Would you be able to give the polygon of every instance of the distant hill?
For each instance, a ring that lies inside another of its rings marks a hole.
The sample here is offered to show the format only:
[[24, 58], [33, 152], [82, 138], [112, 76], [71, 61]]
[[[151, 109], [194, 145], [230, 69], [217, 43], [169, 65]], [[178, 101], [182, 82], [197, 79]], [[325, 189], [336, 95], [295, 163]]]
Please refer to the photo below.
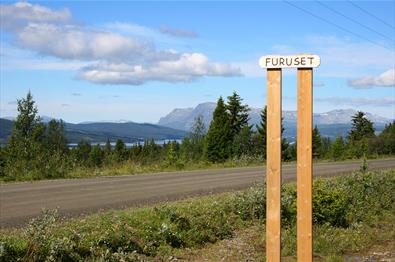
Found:
[[11, 120], [0, 118], [0, 143], [3, 143], [8, 137], [11, 134], [13, 126], [13, 121]]
[[[212, 119], [212, 115], [216, 105], [216, 103], [208, 102], [197, 105], [195, 108], [183, 108], [175, 109], [159, 120], [158, 124], [162, 126], [166, 126], [187, 131], [189, 131], [195, 119], [199, 114], [203, 115], [206, 128], [208, 128]], [[334, 138], [339, 135], [345, 136], [350, 128], [351, 117], [357, 112], [352, 109], [340, 109], [322, 113], [313, 113], [313, 121], [320, 129], [322, 135]], [[297, 111], [284, 111], [282, 112], [284, 119], [284, 128], [285, 126], [284, 136], [290, 140], [294, 140], [296, 133]], [[374, 122], [376, 131], [380, 131], [384, 128], [385, 124], [390, 122], [391, 120], [380, 116], [367, 113], [367, 118]], [[251, 108], [250, 115], [250, 124], [254, 125], [260, 123], [260, 113], [261, 109], [257, 108]]]
[[[175, 129], [152, 124], [143, 124], [131, 122], [120, 123], [102, 122], [85, 123], [79, 124], [66, 123], [65, 128], [67, 137], [70, 143], [77, 143], [82, 139], [86, 139], [95, 142], [103, 142], [109, 139], [114, 142], [117, 139], [121, 139], [125, 142], [134, 142], [146, 139], [153, 139], [157, 140], [170, 139], [180, 139], [187, 135], [185, 131]], [[13, 121], [0, 118], [0, 141], [4, 142], [11, 133], [12, 129]]]

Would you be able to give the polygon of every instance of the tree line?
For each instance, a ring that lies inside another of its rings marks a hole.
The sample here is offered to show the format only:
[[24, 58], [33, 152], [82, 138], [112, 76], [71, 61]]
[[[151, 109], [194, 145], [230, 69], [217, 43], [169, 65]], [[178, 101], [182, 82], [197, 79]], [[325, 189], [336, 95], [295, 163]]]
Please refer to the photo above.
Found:
[[[181, 169], [195, 163], [209, 164], [230, 161], [237, 161], [245, 164], [263, 162], [266, 158], [266, 106], [260, 113], [260, 123], [254, 126], [249, 124], [249, 107], [245, 104], [240, 96], [235, 92], [224, 101], [222, 97], [218, 99], [211, 123], [207, 129], [202, 116], [197, 116], [189, 133], [181, 142], [170, 141], [162, 145], [156, 144], [154, 140], [147, 140], [127, 148], [124, 142], [118, 138], [113, 148], [109, 139], [104, 146], [98, 144], [92, 145], [90, 141], [84, 140], [80, 141], [76, 147], [69, 148], [65, 132], [65, 126], [63, 120], [52, 120], [45, 125], [38, 115], [38, 111], [30, 91], [26, 97], [18, 100], [18, 115], [14, 122], [13, 130], [7, 145], [0, 149], [0, 180], [21, 180], [66, 177], [71, 170], [78, 168], [85, 168], [92, 171], [98, 168], [110, 168], [117, 165], [125, 165], [158, 166], [162, 168], [170, 168]], [[314, 159], [340, 160], [367, 157], [376, 157], [382, 155], [395, 155], [395, 121], [387, 125], [380, 134], [376, 135], [373, 123], [366, 118], [366, 113], [358, 112], [352, 117], [350, 130], [347, 137], [338, 137], [333, 141], [327, 137], [322, 137], [316, 125], [312, 132], [312, 153]], [[282, 142], [282, 155], [283, 161], [291, 161], [296, 160], [296, 143], [290, 143], [283, 137]]]

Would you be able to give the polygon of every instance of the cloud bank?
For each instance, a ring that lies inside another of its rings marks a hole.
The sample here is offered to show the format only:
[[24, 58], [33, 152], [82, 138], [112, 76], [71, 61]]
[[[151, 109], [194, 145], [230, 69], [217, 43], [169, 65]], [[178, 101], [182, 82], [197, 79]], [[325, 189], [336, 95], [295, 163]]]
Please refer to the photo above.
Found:
[[[76, 78], [99, 84], [115, 84], [140, 85], [150, 81], [179, 82], [186, 82], [207, 76], [219, 76], [228, 77], [241, 75], [240, 69], [226, 63], [210, 61], [208, 57], [201, 53], [182, 53], [172, 50], [158, 50], [152, 42], [110, 31], [103, 29], [95, 29], [71, 23], [72, 16], [67, 9], [59, 10], [53, 10], [40, 5], [25, 3], [16, 3], [11, 5], [1, 5], [1, 28], [13, 36], [17, 45], [22, 48], [33, 51], [40, 55], [54, 57], [66, 60], [92, 62], [87, 66], [80, 68]], [[162, 33], [169, 34], [180, 37], [195, 37], [193, 32], [166, 27], [161, 29]]]
[[359, 78], [353, 79], [348, 80], [348, 85], [356, 89], [367, 89], [371, 88], [375, 86], [382, 87], [391, 87], [395, 86], [395, 69], [391, 69], [386, 71], [377, 77], [369, 76], [364, 76]]

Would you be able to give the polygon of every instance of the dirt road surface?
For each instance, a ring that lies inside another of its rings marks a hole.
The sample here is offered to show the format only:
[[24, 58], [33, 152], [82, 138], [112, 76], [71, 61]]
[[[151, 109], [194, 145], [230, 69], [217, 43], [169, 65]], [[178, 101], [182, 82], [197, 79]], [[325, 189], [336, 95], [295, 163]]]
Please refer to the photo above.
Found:
[[[216, 169], [184, 172], [175, 172], [140, 175], [129, 175], [113, 177], [102, 177], [83, 179], [70, 179], [3, 184], [0, 185], [0, 226], [4, 228], [22, 226], [31, 218], [40, 214], [42, 208], [58, 208], [61, 215], [71, 217], [112, 209], [120, 209], [135, 206], [142, 206], [159, 202], [172, 201], [194, 196], [244, 189], [256, 183], [263, 182], [265, 175], [265, 166], [260, 167]], [[360, 161], [353, 162], [323, 163], [314, 165], [313, 177], [343, 175], [359, 169]], [[373, 160], [368, 162], [369, 170], [395, 168], [395, 158], [386, 160]], [[290, 165], [283, 165], [282, 171], [283, 181], [290, 181], [296, 179], [295, 163]]]

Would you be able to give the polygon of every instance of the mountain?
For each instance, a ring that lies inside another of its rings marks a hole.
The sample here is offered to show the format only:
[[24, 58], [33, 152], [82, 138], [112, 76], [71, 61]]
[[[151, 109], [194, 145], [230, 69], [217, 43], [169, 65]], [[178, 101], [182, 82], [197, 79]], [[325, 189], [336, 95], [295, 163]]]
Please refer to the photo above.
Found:
[[10, 134], [11, 134], [13, 126], [13, 122], [12, 120], [0, 118], [0, 144], [7, 139]]
[[202, 103], [198, 105], [194, 108], [187, 108], [175, 109], [165, 116], [159, 119], [158, 125], [164, 126], [171, 127], [182, 130], [189, 131], [193, 125], [194, 119], [200, 115], [202, 115], [205, 122], [206, 128], [211, 121], [214, 110], [217, 103], [207, 102], [206, 103]]
[[[158, 121], [158, 125], [176, 128], [182, 130], [189, 131], [193, 124], [195, 117], [202, 114], [207, 129], [212, 119], [212, 115], [216, 105], [216, 103], [208, 102], [197, 105], [195, 108], [181, 108], [175, 109]], [[351, 109], [338, 109], [323, 113], [313, 113], [313, 123], [319, 127], [322, 135], [334, 138], [339, 135], [346, 136], [351, 124], [351, 117], [358, 111]], [[295, 139], [296, 133], [297, 111], [282, 111], [284, 126], [285, 127], [284, 136], [292, 141]], [[369, 113], [366, 113], [368, 119], [374, 123], [377, 131], [381, 131], [387, 123], [391, 122], [391, 120], [380, 116]], [[260, 123], [260, 115], [261, 109], [257, 108], [251, 108], [250, 115], [250, 124], [254, 125]]]
[[[108, 139], [114, 141], [117, 139], [121, 139], [125, 142], [134, 142], [152, 138], [156, 140], [171, 139], [180, 139], [187, 135], [185, 131], [157, 125], [144, 123], [143, 124], [131, 122], [122, 123], [102, 122], [95, 122], [91, 123], [81, 123], [79, 124], [65, 123], [65, 129], [67, 138], [70, 143], [77, 143], [82, 139], [86, 139], [95, 142], [104, 142]], [[7, 140], [12, 131], [13, 121], [0, 118], [0, 142]]]

